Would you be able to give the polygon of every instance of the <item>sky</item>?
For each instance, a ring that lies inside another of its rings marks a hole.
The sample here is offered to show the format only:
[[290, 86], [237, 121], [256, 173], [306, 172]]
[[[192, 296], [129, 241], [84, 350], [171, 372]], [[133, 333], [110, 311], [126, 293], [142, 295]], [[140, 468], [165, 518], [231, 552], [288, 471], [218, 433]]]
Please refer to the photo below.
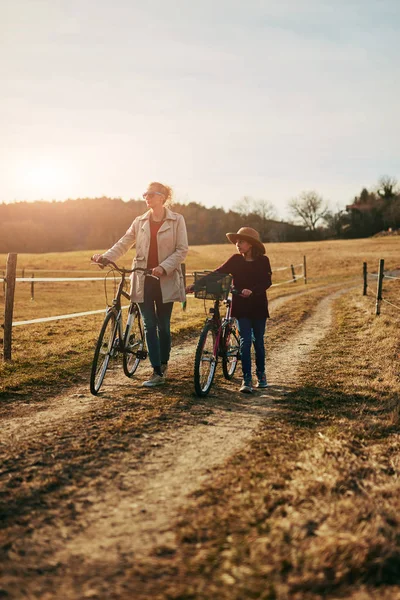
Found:
[[315, 190], [336, 210], [350, 203], [363, 187], [372, 188], [384, 174], [400, 179], [400, 1], [396, 0], [77, 0], [0, 0], [0, 202], [47, 200], [100, 196], [138, 198], [152, 180], [173, 186], [176, 201], [231, 208], [245, 196], [273, 203], [278, 218], [288, 218], [288, 202], [305, 190]]

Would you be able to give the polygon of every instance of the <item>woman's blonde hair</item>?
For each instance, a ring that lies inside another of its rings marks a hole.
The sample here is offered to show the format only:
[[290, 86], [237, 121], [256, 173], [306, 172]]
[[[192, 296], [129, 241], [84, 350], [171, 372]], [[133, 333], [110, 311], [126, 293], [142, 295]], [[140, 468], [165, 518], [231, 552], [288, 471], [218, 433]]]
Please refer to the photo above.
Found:
[[172, 188], [159, 182], [153, 182], [149, 184], [149, 188], [154, 188], [163, 195], [165, 199], [163, 204], [168, 206], [172, 201], [172, 195], [173, 193]]

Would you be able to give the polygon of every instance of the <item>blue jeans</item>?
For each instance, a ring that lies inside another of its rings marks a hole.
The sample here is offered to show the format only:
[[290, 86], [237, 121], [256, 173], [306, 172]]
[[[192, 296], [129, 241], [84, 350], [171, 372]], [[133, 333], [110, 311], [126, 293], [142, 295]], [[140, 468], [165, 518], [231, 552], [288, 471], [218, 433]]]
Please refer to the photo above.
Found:
[[251, 346], [253, 341], [255, 351], [256, 361], [256, 369], [258, 373], [265, 373], [265, 357], [264, 336], [266, 325], [266, 318], [260, 319], [253, 319], [245, 317], [238, 319], [240, 339], [241, 359], [242, 363], [243, 379], [251, 378]]
[[168, 362], [170, 355], [171, 344], [170, 323], [173, 306], [173, 302], [163, 303], [160, 285], [160, 282], [146, 277], [144, 289], [144, 302], [138, 304], [143, 318], [146, 341], [150, 361], [153, 368], [158, 368], [162, 364]]

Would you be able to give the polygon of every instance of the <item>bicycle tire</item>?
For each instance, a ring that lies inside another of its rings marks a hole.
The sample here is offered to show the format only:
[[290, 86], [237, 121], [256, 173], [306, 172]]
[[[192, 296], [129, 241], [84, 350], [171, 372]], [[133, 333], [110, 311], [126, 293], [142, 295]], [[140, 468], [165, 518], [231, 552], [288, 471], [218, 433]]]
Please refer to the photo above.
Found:
[[124, 339], [124, 343], [123, 366], [124, 372], [127, 377], [132, 377], [136, 371], [140, 361], [144, 358], [145, 350], [145, 344], [143, 330], [140, 313], [136, 307], [131, 310], [130, 308], [125, 330]]
[[97, 342], [93, 359], [90, 380], [90, 390], [93, 395], [97, 395], [103, 382], [109, 363], [110, 359], [113, 355], [114, 349], [114, 344], [117, 332], [115, 312], [108, 312], [104, 320]]
[[194, 385], [196, 394], [200, 397], [206, 396], [210, 391], [213, 381], [217, 364], [218, 357], [214, 354], [215, 340], [215, 329], [212, 323], [207, 323], [204, 327], [200, 335], [196, 350], [194, 369]]
[[240, 338], [236, 322], [234, 321], [225, 325], [223, 333], [223, 347], [222, 366], [224, 377], [228, 380], [232, 379], [236, 370], [240, 357]]

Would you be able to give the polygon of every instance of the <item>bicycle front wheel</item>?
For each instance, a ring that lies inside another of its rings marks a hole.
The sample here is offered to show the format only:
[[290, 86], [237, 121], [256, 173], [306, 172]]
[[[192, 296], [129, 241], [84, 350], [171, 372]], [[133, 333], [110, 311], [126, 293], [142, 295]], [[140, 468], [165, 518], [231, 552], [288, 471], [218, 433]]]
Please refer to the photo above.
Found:
[[124, 338], [124, 345], [123, 364], [124, 372], [127, 377], [132, 377], [134, 374], [141, 360], [147, 358], [147, 353], [145, 350], [145, 346], [142, 322], [139, 311], [138, 309], [133, 307], [129, 312]]
[[195, 392], [199, 397], [206, 396], [209, 392], [213, 383], [217, 362], [217, 357], [215, 353], [215, 340], [216, 336], [214, 327], [212, 323], [207, 323], [201, 333], [198, 343], [195, 356], [194, 379]]
[[97, 395], [103, 382], [109, 363], [110, 359], [116, 356], [117, 350], [115, 346], [117, 329], [116, 318], [114, 312], [109, 312], [106, 316], [103, 323], [96, 346], [92, 365], [90, 381], [90, 390], [93, 395]]
[[232, 322], [228, 322], [224, 328], [223, 335], [223, 350], [222, 365], [224, 377], [230, 381], [233, 377], [240, 358], [240, 342], [239, 333], [236, 321], [234, 319]]

